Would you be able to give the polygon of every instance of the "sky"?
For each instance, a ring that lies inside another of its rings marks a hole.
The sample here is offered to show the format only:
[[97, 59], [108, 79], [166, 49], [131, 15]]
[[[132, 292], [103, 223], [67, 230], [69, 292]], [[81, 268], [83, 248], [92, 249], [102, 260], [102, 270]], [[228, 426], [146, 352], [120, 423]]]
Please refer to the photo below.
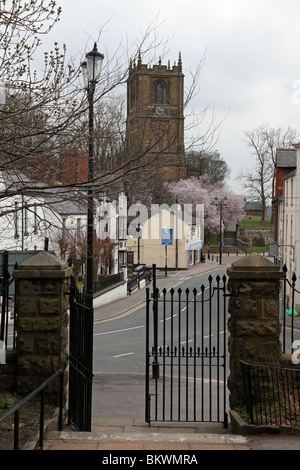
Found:
[[[147, 0], [57, 0], [62, 8], [61, 19], [45, 41], [45, 46], [51, 45], [54, 41], [67, 46], [67, 53], [79, 62], [85, 53], [93, 48], [94, 41], [97, 41], [99, 51], [110, 57], [118, 50], [138, 42], [151, 23], [159, 25], [153, 35], [156, 45], [155, 54], [157, 58], [164, 53], [161, 41], [168, 36], [168, 52], [163, 63], [175, 63], [180, 51], [187, 85], [191, 71], [195, 69], [205, 55], [200, 80], [200, 89], [190, 106], [197, 113], [209, 106], [206, 119], [210, 121], [212, 109], [218, 122], [222, 122], [215, 147], [231, 169], [231, 175], [227, 186], [238, 194], [244, 193], [244, 187], [239, 175], [242, 169], [253, 168], [253, 159], [245, 141], [245, 131], [253, 130], [262, 124], [277, 128], [291, 127], [300, 133], [300, 0]], [[205, 121], [198, 131], [203, 132]]]

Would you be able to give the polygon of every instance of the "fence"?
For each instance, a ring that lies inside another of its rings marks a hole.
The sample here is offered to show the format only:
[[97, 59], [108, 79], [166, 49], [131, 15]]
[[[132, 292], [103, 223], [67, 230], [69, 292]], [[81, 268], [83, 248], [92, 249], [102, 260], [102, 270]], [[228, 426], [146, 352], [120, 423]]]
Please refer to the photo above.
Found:
[[122, 272], [115, 274], [107, 277], [99, 281], [93, 283], [93, 292], [96, 293], [100, 292], [109, 287], [122, 281], [124, 276]]
[[59, 396], [59, 405], [58, 426], [58, 430], [62, 431], [63, 419], [63, 411], [64, 389], [64, 371], [60, 369], [42, 384], [35, 390], [24, 398], [6, 413], [0, 417], [0, 424], [6, 420], [13, 415], [14, 417], [14, 450], [19, 450], [19, 411], [24, 405], [37, 396], [40, 395], [40, 399], [39, 436], [39, 440], [38, 445], [40, 450], [43, 450], [44, 428], [44, 417], [45, 395], [45, 391], [49, 384], [55, 380], [55, 379], [59, 379], [59, 387], [60, 391]]
[[89, 304], [86, 293], [78, 291], [77, 287], [73, 278], [70, 293], [70, 311], [69, 356], [69, 404], [68, 415], [69, 423], [73, 425], [77, 431], [85, 431], [89, 432], [91, 429], [92, 407], [92, 391], [93, 369], [93, 309]]
[[[225, 428], [228, 424], [227, 415], [227, 388], [226, 384], [227, 370], [226, 352], [227, 348], [226, 326], [227, 318], [227, 295], [226, 276], [217, 276], [215, 280], [209, 275], [207, 286], [202, 285], [199, 290], [195, 289], [182, 291], [181, 288], [169, 292], [165, 289], [161, 292], [155, 288], [155, 271], [154, 269], [153, 292], [151, 299], [149, 289], [147, 289], [146, 316], [146, 376], [145, 399], [145, 422], [162, 421], [223, 422]], [[152, 372], [152, 380], [150, 380], [150, 368]]]
[[135, 274], [133, 274], [133, 276], [128, 279], [127, 285], [127, 289], [129, 294], [140, 285], [138, 284], [143, 280], [147, 280], [151, 281], [153, 273], [152, 274], [152, 269], [146, 266], [142, 265], [138, 266], [135, 270]]
[[[2, 275], [0, 278], [0, 300], [1, 304], [0, 327], [0, 340], [4, 346], [4, 349], [8, 349], [8, 347], [15, 349], [16, 345], [16, 328], [15, 293], [10, 293], [10, 287], [14, 279], [10, 275], [8, 268], [8, 255], [4, 252], [4, 265], [2, 269]], [[8, 344], [8, 342], [10, 335], [12, 339], [12, 344]]]
[[251, 424], [260, 425], [300, 425], [300, 370], [268, 366], [264, 365], [251, 365], [240, 361], [243, 381], [246, 409], [249, 416]]
[[299, 332], [300, 325], [299, 318], [300, 312], [296, 311], [296, 294], [300, 294], [300, 292], [295, 288], [297, 277], [295, 273], [293, 273], [290, 281], [287, 276], [288, 272], [286, 265], [284, 265], [282, 271], [283, 269], [284, 275], [282, 289], [282, 347], [283, 353], [288, 352], [292, 352], [292, 347], [293, 343], [296, 338], [296, 333]]

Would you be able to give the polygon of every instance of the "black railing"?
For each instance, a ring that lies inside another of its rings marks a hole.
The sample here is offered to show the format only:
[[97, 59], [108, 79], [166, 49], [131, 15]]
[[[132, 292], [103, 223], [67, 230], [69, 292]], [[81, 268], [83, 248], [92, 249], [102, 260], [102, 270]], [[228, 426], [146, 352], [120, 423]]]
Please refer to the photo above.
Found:
[[261, 425], [300, 425], [300, 370], [263, 365], [251, 365], [240, 361], [243, 381], [246, 410], [249, 416], [250, 424]]
[[[16, 303], [15, 294], [10, 294], [10, 287], [14, 279], [10, 275], [8, 269], [8, 252], [4, 252], [3, 257], [3, 262], [2, 275], [0, 278], [0, 295], [1, 303], [0, 326], [0, 341], [2, 342], [0, 346], [1, 347], [6, 350], [9, 348], [15, 349], [16, 345], [16, 309], [15, 307]], [[9, 338], [12, 338], [11, 344], [8, 344]]]
[[128, 279], [127, 286], [127, 290], [129, 294], [134, 290], [139, 287], [140, 282], [143, 280], [149, 281], [149, 283], [152, 279], [153, 274], [152, 269], [144, 265], [139, 265], [135, 270], [133, 275]]
[[71, 284], [70, 299], [70, 316], [69, 339], [69, 388], [68, 417], [69, 423], [73, 425], [77, 431], [81, 431], [90, 432], [91, 428], [92, 406], [93, 357], [93, 331], [94, 311], [85, 292], [79, 292], [76, 286], [74, 277]]
[[123, 273], [121, 272], [116, 274], [108, 276], [101, 280], [93, 283], [93, 291], [94, 293], [98, 293], [109, 287], [118, 283], [122, 281], [123, 279]]
[[19, 450], [19, 409], [33, 398], [40, 394], [40, 406], [39, 429], [39, 434], [38, 449], [43, 451], [44, 429], [44, 419], [45, 397], [45, 389], [51, 382], [59, 377], [60, 379], [59, 402], [58, 431], [62, 431], [63, 415], [63, 408], [64, 386], [64, 371], [60, 369], [43, 383], [35, 390], [25, 397], [18, 403], [2, 416], [0, 418], [0, 423], [4, 422], [5, 420], [14, 415], [14, 450]]
[[[180, 287], [176, 292], [173, 288], [168, 292], [165, 288], [161, 292], [155, 287], [156, 277], [153, 269], [153, 291], [151, 299], [149, 289], [146, 290], [146, 375], [145, 398], [145, 421], [149, 423], [153, 421], [180, 421], [223, 422], [224, 427], [228, 426], [227, 411], [227, 389], [226, 385], [227, 371], [227, 342], [226, 338], [227, 316], [227, 293], [226, 276], [217, 276], [215, 280], [209, 275], [207, 286], [201, 285], [199, 289], [181, 291]], [[152, 369], [152, 380], [149, 379]]]
[[297, 277], [295, 273], [292, 274], [290, 281], [288, 278], [288, 271], [286, 265], [283, 266], [284, 277], [282, 281], [283, 282], [282, 291], [281, 295], [282, 295], [282, 345], [283, 352], [292, 352], [294, 340], [296, 339], [296, 333], [299, 333], [300, 323], [300, 312], [296, 311], [296, 294], [300, 294], [300, 292], [296, 289], [296, 285]]

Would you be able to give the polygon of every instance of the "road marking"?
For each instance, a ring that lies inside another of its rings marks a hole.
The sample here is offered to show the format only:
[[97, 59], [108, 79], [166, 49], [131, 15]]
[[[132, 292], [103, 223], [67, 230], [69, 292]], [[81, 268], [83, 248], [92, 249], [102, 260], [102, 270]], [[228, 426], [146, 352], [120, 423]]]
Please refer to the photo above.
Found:
[[131, 353], [126, 353], [118, 355], [113, 356], [113, 358], [117, 358], [127, 356], [132, 355], [135, 353], [133, 352], [129, 352]]
[[138, 326], [130, 328], [123, 329], [110, 331], [101, 333], [95, 333], [94, 336], [97, 336], [110, 334], [122, 332], [127, 331], [133, 330], [141, 328], [145, 328], [144, 327], [143, 325], [139, 326]]
[[99, 323], [103, 323], [112, 321], [125, 317], [146, 306], [146, 301], [135, 306], [129, 310], [125, 310], [124, 312], [120, 312], [120, 313], [114, 316], [104, 319], [95, 320], [94, 323], [94, 324]]

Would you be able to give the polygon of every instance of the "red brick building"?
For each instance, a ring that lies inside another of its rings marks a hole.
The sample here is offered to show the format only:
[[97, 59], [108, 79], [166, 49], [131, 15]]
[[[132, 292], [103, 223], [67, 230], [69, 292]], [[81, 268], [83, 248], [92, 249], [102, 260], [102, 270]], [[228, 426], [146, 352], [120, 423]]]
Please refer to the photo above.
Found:
[[88, 180], [88, 155], [85, 153], [75, 148], [63, 151], [59, 156], [51, 156], [47, 159], [45, 156], [38, 161], [31, 162], [27, 169], [27, 176], [31, 178], [49, 183], [73, 184], [86, 181]]
[[275, 228], [274, 233], [274, 241], [278, 243], [278, 202], [283, 195], [283, 191], [284, 177], [296, 169], [297, 155], [297, 150], [294, 148], [276, 148], [276, 163], [275, 170], [276, 174], [275, 191], [275, 197], [273, 202], [274, 206], [274, 215], [275, 213], [274, 224]]
[[[250, 202], [246, 202], [244, 208], [246, 215], [251, 216], [258, 216], [262, 217], [262, 213], [263, 213], [262, 209], [262, 205], [260, 202], [256, 202], [248, 201]], [[266, 208], [265, 210], [265, 218], [266, 216]]]

